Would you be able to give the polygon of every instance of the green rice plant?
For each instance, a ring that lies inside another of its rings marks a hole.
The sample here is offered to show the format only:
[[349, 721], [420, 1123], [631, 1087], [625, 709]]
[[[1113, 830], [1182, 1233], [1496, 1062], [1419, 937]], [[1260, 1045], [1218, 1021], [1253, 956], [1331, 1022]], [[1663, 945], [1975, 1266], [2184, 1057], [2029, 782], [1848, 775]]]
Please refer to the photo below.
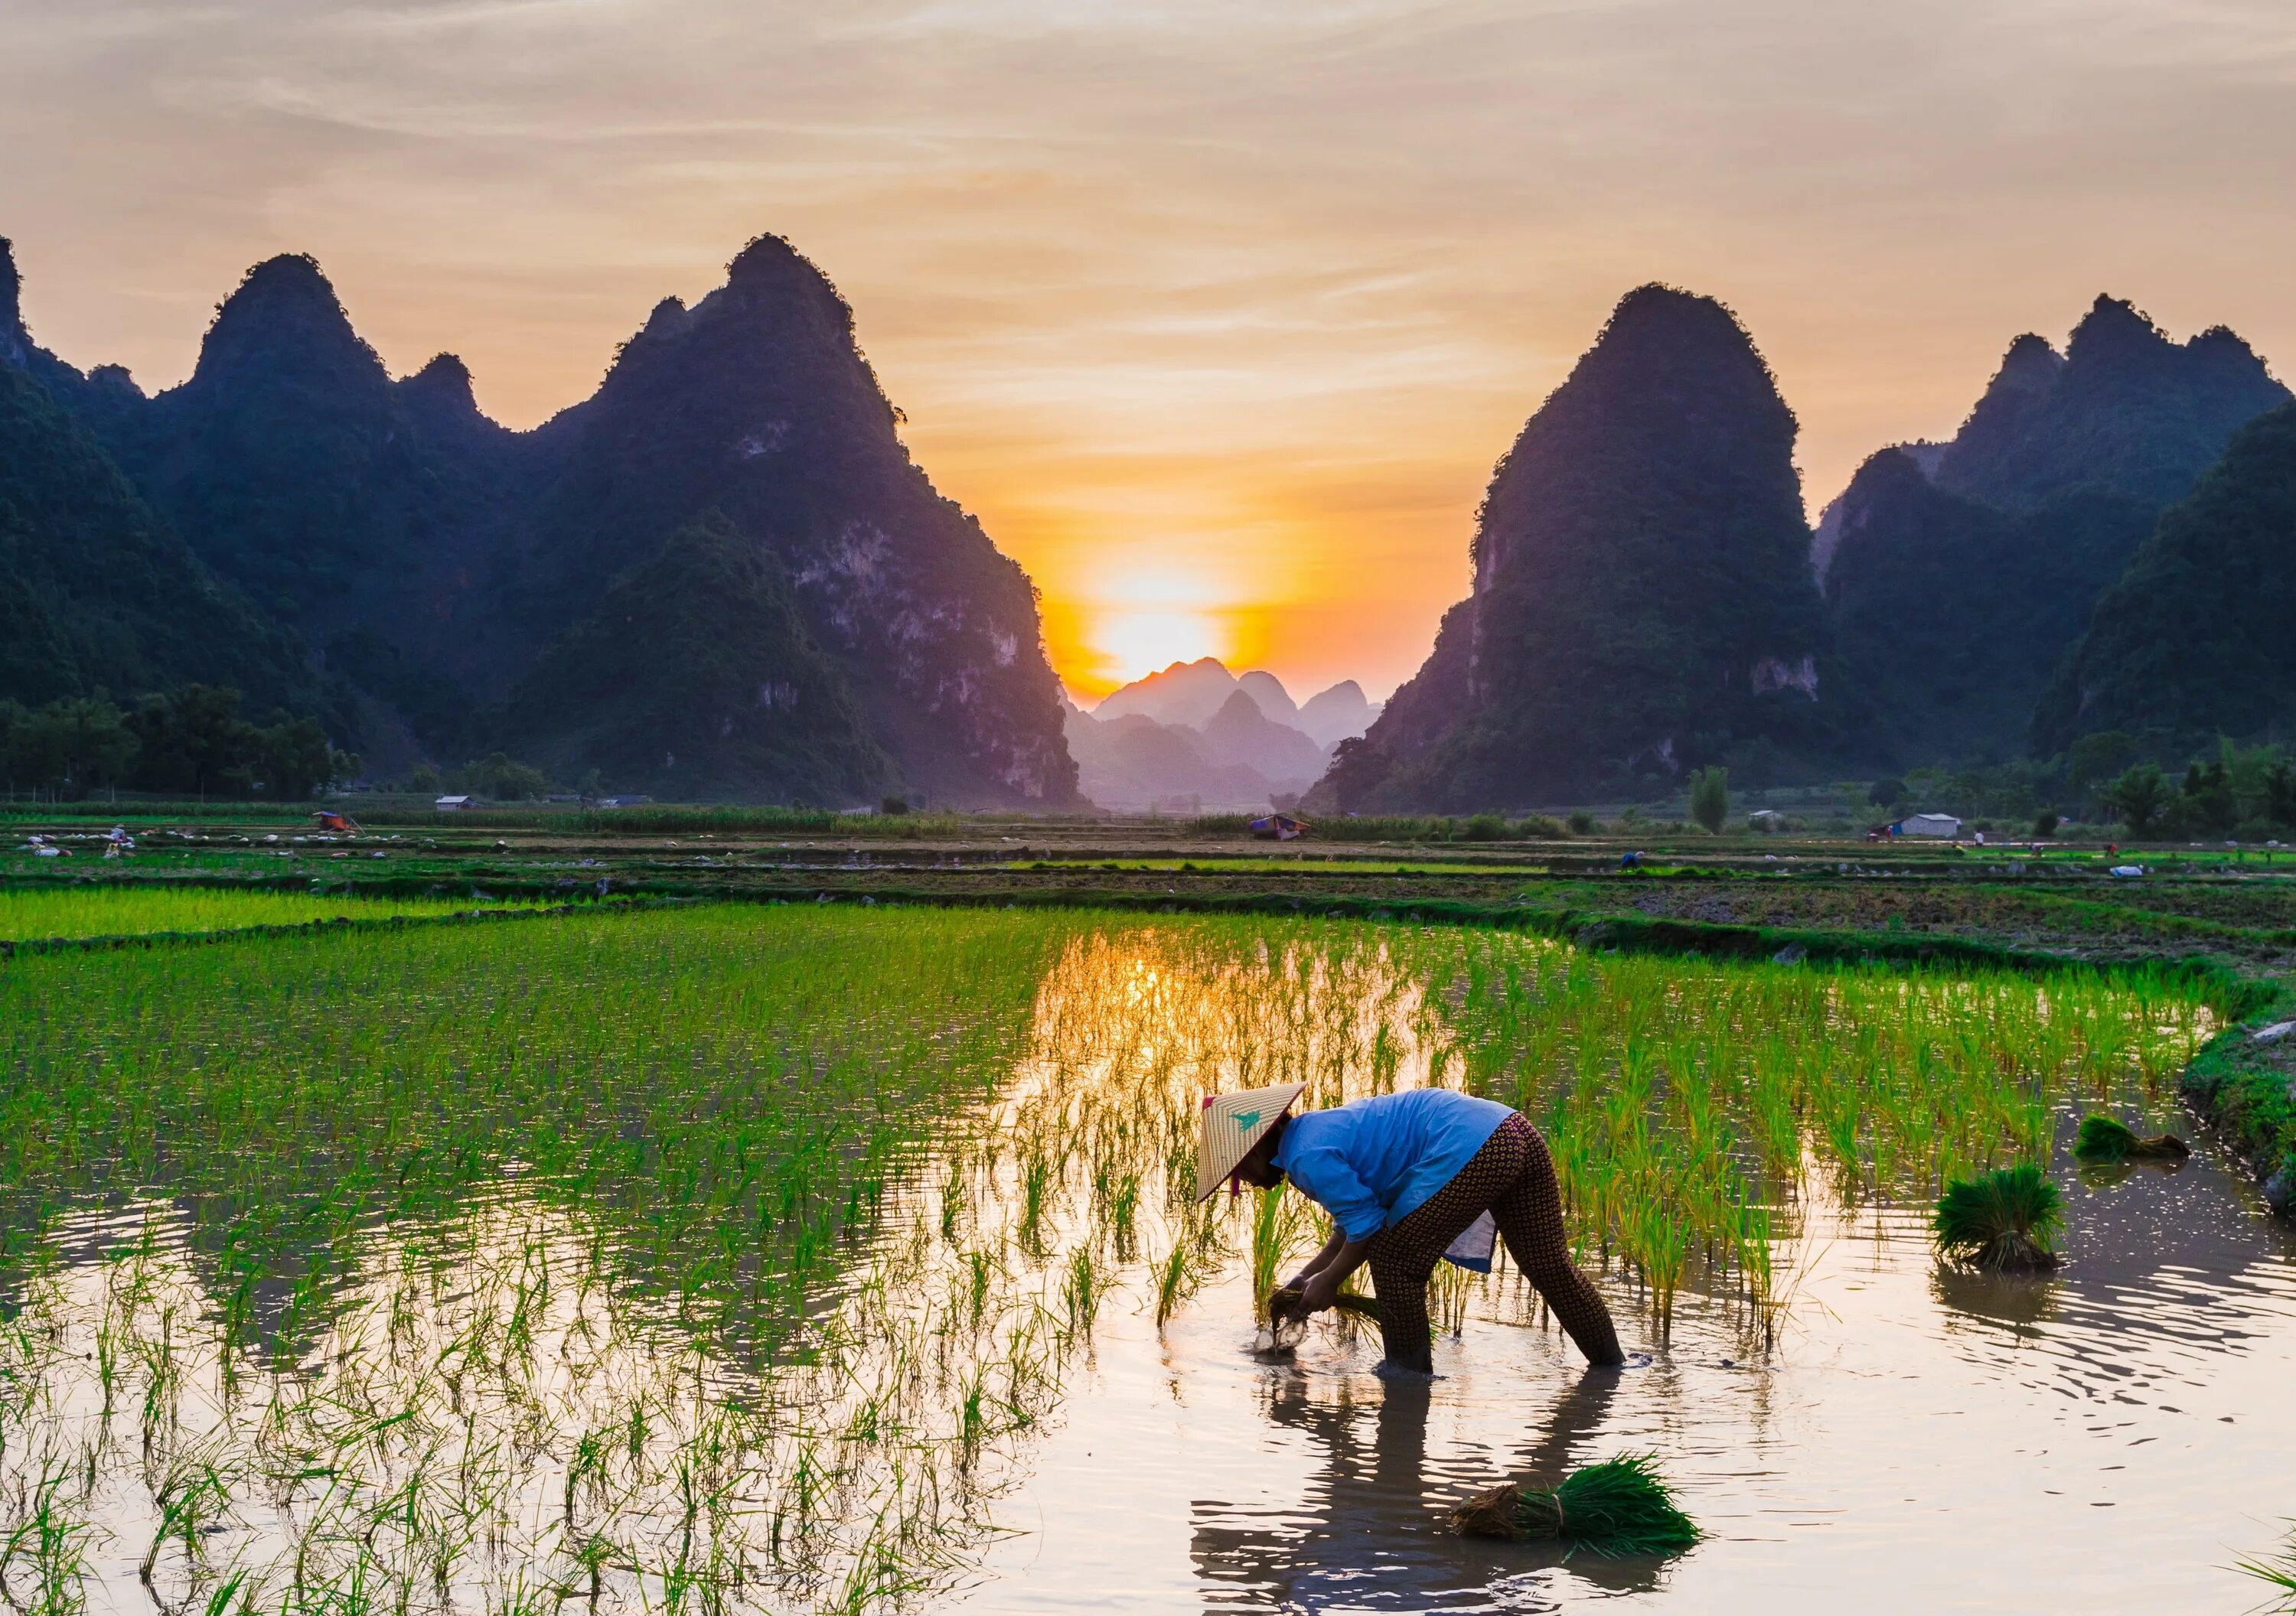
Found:
[[1079, 1245], [1072, 1253], [1068, 1277], [1062, 1292], [1068, 1333], [1073, 1337], [1090, 1335], [1100, 1302], [1108, 1282], [1097, 1273], [1089, 1244]]
[[2035, 1164], [2022, 1163], [1966, 1180], [1950, 1182], [1937, 1205], [1932, 1226], [1937, 1246], [1948, 1256], [1983, 1268], [2010, 1272], [2054, 1267], [2062, 1261], [2054, 1245], [2064, 1218], [2061, 1194]]
[[[1447, 1262], [1439, 1262], [1427, 1287], [1427, 1303], [1432, 1328], [1456, 1337], [1463, 1334], [1469, 1307], [1480, 1276]], [[1340, 1298], [1342, 1308], [1349, 1299]], [[1369, 1316], [1375, 1318], [1375, 1307]]]
[[534, 907], [530, 902], [471, 898], [367, 896], [121, 882], [63, 887], [0, 887], [0, 941], [20, 942], [176, 934], [204, 934], [266, 926], [300, 926], [322, 922], [437, 918], [474, 910]]
[[2244, 1558], [2236, 1563], [2234, 1569], [2264, 1583], [2271, 1590], [2267, 1608], [2277, 1612], [2296, 1612], [2296, 1531], [2292, 1533], [2287, 1542], [2276, 1553]]
[[2085, 1116], [2078, 1130], [2073, 1155], [2083, 1163], [2109, 1163], [2134, 1161], [2182, 1161], [2191, 1155], [2190, 1147], [2173, 1135], [2162, 1134], [2150, 1139], [2143, 1138], [2115, 1118], [2102, 1113], [2092, 1113]]
[[1140, 1204], [1141, 1179], [1138, 1171], [1128, 1171], [1119, 1178], [1107, 1200], [1106, 1207], [1109, 1230], [1118, 1259], [1129, 1261], [1136, 1253], [1137, 1242], [1137, 1217]]
[[1154, 1322], [1160, 1332], [1193, 1291], [1195, 1276], [1191, 1248], [1185, 1241], [1177, 1241], [1163, 1259], [1154, 1265]]
[[1267, 1318], [1268, 1298], [1289, 1256], [1299, 1248], [1310, 1228], [1309, 1216], [1302, 1199], [1280, 1186], [1252, 1194], [1252, 1220], [1249, 1245], [1251, 1286], [1258, 1318], [1264, 1323]]
[[1580, 1468], [1550, 1489], [1505, 1483], [1476, 1495], [1450, 1512], [1451, 1529], [1461, 1535], [1514, 1539], [1563, 1538], [1607, 1558], [1678, 1553], [1694, 1546], [1702, 1536], [1658, 1470], [1655, 1456], [1630, 1454]]

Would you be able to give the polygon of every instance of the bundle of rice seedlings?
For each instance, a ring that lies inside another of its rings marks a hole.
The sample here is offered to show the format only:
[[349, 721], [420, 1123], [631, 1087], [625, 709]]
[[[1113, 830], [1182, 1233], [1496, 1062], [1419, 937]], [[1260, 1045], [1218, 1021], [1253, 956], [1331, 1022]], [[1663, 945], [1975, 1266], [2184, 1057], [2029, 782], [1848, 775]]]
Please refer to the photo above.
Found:
[[1937, 1245], [1946, 1254], [1992, 1270], [2023, 1270], [2054, 1267], [2061, 1260], [2054, 1245], [2063, 1217], [2061, 1194], [2033, 1163], [2022, 1163], [1969, 1179], [1950, 1182], [1938, 1204], [1932, 1226]]
[[[1264, 1310], [1268, 1318], [1279, 1324], [1296, 1317], [1304, 1299], [1303, 1293], [1296, 1287], [1280, 1286], [1267, 1292]], [[1376, 1322], [1378, 1312], [1375, 1298], [1343, 1291], [1334, 1300], [1334, 1310]]]
[[2191, 1155], [2190, 1147], [2179, 1138], [2165, 1134], [2144, 1139], [2116, 1119], [2101, 1113], [2093, 1113], [2083, 1119], [2075, 1141], [2074, 1155], [2085, 1163], [2183, 1160]]
[[1667, 1554], [1689, 1548], [1701, 1539], [1698, 1527], [1678, 1506], [1673, 1491], [1658, 1473], [1655, 1455], [1628, 1455], [1580, 1468], [1551, 1489], [1507, 1483], [1480, 1492], [1449, 1513], [1452, 1529], [1461, 1535], [1513, 1539], [1566, 1538], [1605, 1557]]

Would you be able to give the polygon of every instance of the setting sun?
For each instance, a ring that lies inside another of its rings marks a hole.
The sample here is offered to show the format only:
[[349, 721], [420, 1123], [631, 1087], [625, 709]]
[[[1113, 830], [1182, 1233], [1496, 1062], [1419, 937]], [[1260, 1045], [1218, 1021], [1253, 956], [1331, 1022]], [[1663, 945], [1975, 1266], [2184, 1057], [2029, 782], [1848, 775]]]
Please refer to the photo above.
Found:
[[1100, 617], [1091, 631], [1091, 645], [1100, 655], [1101, 671], [1119, 683], [1130, 681], [1177, 662], [1193, 661], [1206, 656], [1222, 656], [1226, 649], [1217, 621], [1209, 616], [1183, 608], [1112, 612]]

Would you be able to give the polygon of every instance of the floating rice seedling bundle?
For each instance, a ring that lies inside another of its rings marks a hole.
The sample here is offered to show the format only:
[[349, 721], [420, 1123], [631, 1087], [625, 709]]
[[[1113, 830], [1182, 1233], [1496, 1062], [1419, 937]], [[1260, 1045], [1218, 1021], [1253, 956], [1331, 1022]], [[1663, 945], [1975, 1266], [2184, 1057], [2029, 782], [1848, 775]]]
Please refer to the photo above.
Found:
[[1938, 1246], [1948, 1256], [1988, 1269], [2022, 1271], [2054, 1267], [2062, 1261], [2055, 1245], [2063, 1218], [2062, 1195], [2036, 1165], [2028, 1162], [1948, 1185], [1937, 1206], [1932, 1227]]
[[2136, 1161], [2166, 1162], [2185, 1160], [2192, 1155], [2189, 1146], [2174, 1135], [2164, 1134], [2144, 1139], [2114, 1117], [2100, 1113], [2091, 1113], [2082, 1120], [2074, 1146], [2074, 1154], [2082, 1162], [2105, 1163]]
[[1475, 1495], [1450, 1512], [1450, 1526], [1460, 1535], [1517, 1540], [1564, 1539], [1606, 1557], [1670, 1554], [1694, 1547], [1702, 1535], [1659, 1472], [1655, 1455], [1628, 1455], [1580, 1468], [1551, 1489], [1505, 1483]]

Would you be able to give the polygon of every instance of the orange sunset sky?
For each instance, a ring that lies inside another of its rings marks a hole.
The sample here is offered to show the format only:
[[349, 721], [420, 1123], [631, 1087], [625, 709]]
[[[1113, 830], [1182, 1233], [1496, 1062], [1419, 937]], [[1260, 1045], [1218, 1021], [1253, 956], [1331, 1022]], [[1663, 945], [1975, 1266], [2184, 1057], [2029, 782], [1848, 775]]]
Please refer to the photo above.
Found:
[[701, 295], [750, 235], [785, 233], [840, 285], [920, 461], [1037, 581], [1054, 666], [1085, 698], [1170, 659], [1208, 653], [1275, 670], [1300, 696], [1349, 675], [1382, 696], [1423, 658], [1441, 611], [1464, 592], [1472, 513], [1493, 462], [1629, 286], [1656, 278], [1723, 298], [1745, 319], [1803, 423], [1800, 457], [1813, 511], [1883, 442], [1951, 432], [2015, 333], [2062, 337], [2099, 290], [2133, 298], [2177, 336], [2228, 322], [2288, 374], [2296, 359], [2296, 8], [2281, 0], [1702, 0], [1702, 4], [948, 0], [791, 4], [700, 0], [0, 0], [0, 233], [14, 237], [34, 335], [77, 363], [126, 363], [148, 389], [184, 377], [212, 307], [252, 261], [285, 249], [314, 252], [394, 372], [449, 348], [471, 363], [484, 408], [524, 427], [584, 396], [657, 298]]

